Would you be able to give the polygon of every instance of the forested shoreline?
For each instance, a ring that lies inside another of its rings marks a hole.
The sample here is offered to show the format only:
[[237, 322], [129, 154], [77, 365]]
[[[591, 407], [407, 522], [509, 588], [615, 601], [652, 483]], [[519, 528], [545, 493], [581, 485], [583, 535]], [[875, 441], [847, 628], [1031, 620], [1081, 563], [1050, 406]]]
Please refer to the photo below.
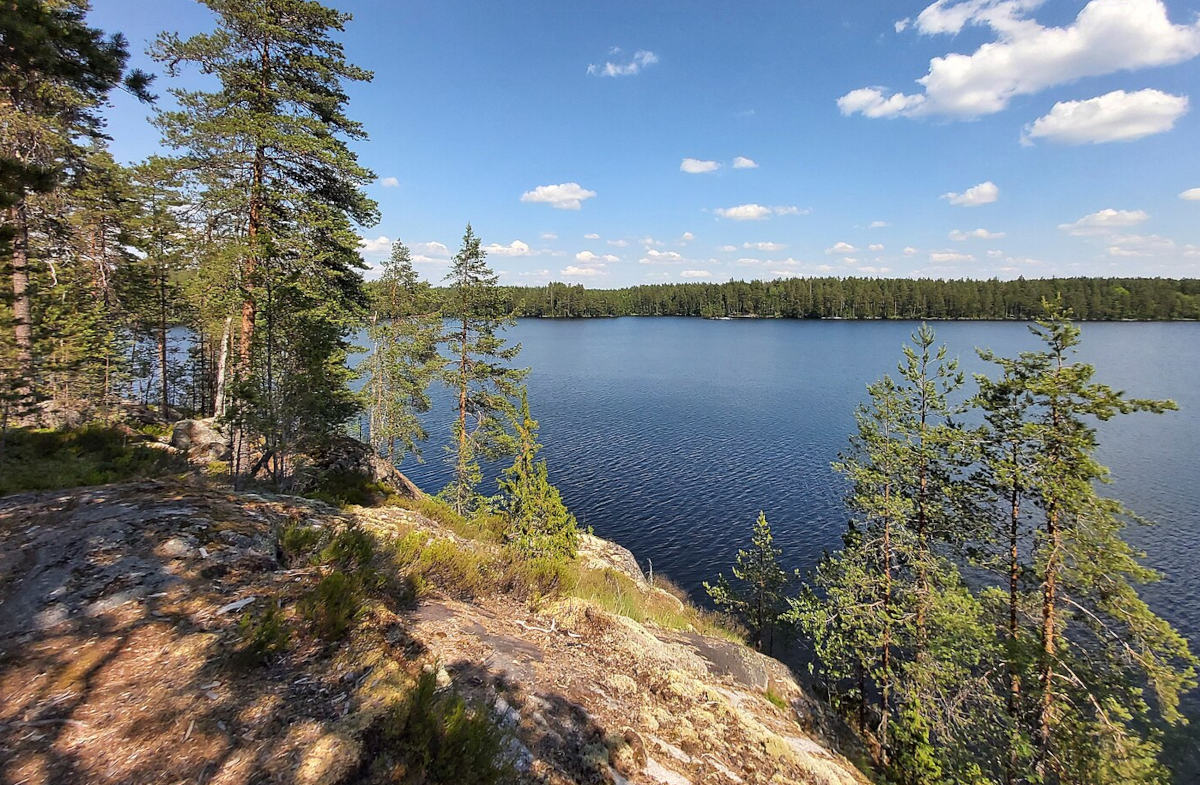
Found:
[[[534, 287], [501, 287], [501, 298], [507, 307], [523, 316], [566, 318], [631, 316], [741, 317], [815, 319], [1033, 320], [1042, 315], [1042, 302], [1060, 297], [1078, 320], [1200, 320], [1200, 279], [1090, 277], [1000, 280], [905, 279], [817, 277], [711, 283], [673, 283], [602, 289], [556, 282]], [[452, 308], [445, 289], [434, 289], [449, 312]]]

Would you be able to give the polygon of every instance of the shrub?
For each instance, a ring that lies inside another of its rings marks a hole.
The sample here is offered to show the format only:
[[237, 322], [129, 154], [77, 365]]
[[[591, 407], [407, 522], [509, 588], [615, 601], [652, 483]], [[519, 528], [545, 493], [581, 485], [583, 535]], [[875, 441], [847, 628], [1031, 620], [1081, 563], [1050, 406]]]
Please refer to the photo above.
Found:
[[381, 503], [394, 493], [393, 489], [384, 484], [375, 482], [361, 472], [349, 471], [330, 471], [322, 474], [314, 485], [303, 495], [341, 507], [354, 505], [363, 506], [371, 506]]
[[397, 702], [382, 718], [375, 730], [372, 747], [370, 770], [373, 780], [428, 785], [490, 785], [510, 780], [512, 767], [505, 758], [506, 736], [485, 705], [470, 705], [454, 690], [438, 691], [434, 672], [423, 672], [405, 700]]
[[26, 490], [40, 490], [102, 484], [132, 479], [158, 476], [187, 468], [185, 462], [179, 457], [136, 441], [130, 441], [130, 432], [124, 428], [93, 424], [76, 429], [58, 430], [16, 429], [8, 431], [4, 438], [5, 446], [0, 458], [0, 495]]
[[236, 659], [246, 665], [256, 665], [264, 663], [273, 655], [286, 649], [290, 636], [283, 614], [273, 602], [256, 618], [249, 611], [242, 616], [239, 625], [240, 642], [235, 652]]
[[363, 611], [362, 585], [358, 577], [335, 569], [323, 578], [299, 603], [299, 609], [303, 616], [312, 623], [318, 635], [327, 640], [336, 640], [343, 637]]
[[279, 530], [277, 537], [279, 549], [290, 563], [298, 563], [308, 561], [324, 536], [322, 530], [316, 527], [304, 525], [297, 520], [293, 520]]

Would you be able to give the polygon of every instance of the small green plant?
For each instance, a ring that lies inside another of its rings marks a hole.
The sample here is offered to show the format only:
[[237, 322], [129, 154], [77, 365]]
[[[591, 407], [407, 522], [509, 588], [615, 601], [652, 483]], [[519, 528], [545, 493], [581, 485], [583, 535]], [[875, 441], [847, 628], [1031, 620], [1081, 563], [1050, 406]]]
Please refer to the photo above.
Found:
[[315, 630], [320, 637], [327, 640], [338, 640], [345, 635], [364, 610], [362, 586], [359, 577], [336, 569], [323, 578], [298, 604], [302, 615], [313, 624]]
[[425, 785], [492, 785], [510, 780], [513, 767], [505, 757], [506, 735], [484, 704], [468, 704], [454, 689], [438, 691], [434, 672], [423, 672], [405, 700], [399, 701], [384, 715], [375, 730], [370, 768], [372, 780]]
[[351, 506], [373, 506], [381, 503], [393, 494], [395, 490], [384, 484], [375, 482], [361, 472], [347, 471], [330, 471], [321, 475], [315, 485], [303, 495], [340, 507]]
[[244, 613], [239, 623], [239, 634], [240, 642], [235, 653], [236, 659], [246, 665], [258, 665], [264, 663], [274, 655], [285, 650], [290, 640], [290, 634], [282, 613], [275, 603], [271, 603], [258, 617], [249, 612]]
[[279, 529], [278, 536], [278, 546], [285, 558], [291, 563], [299, 563], [309, 560], [325, 535], [319, 528], [302, 524], [298, 520], [294, 520]]
[[786, 699], [768, 687], [764, 694], [764, 696], [767, 700], [778, 708], [786, 711], [789, 707], [788, 703]]

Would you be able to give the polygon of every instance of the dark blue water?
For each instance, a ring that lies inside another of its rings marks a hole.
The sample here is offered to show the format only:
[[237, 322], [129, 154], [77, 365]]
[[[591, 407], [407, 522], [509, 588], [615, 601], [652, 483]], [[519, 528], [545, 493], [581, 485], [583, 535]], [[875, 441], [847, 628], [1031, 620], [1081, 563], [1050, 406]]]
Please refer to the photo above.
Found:
[[[917, 324], [904, 322], [715, 321], [675, 318], [592, 320], [522, 320], [508, 335], [524, 344], [519, 364], [530, 367], [529, 395], [554, 480], [580, 521], [632, 550], [638, 559], [693, 590], [730, 564], [759, 510], [765, 511], [790, 564], [805, 570], [827, 549], [837, 548], [846, 521], [841, 502], [844, 485], [830, 467], [854, 427], [854, 407], [865, 398], [865, 385], [896, 368], [900, 350]], [[1200, 324], [1084, 324], [1081, 358], [1098, 366], [1098, 379], [1140, 397], [1171, 397], [1182, 410], [1162, 415], [1132, 415], [1101, 425], [1101, 457], [1113, 470], [1112, 493], [1160, 525], [1129, 533], [1167, 578], [1146, 591], [1159, 611], [1191, 635], [1200, 629], [1200, 569], [1192, 555], [1200, 526]], [[1024, 324], [990, 322], [948, 322], [933, 326], [967, 373], [990, 370], [975, 355], [976, 346], [1008, 355], [1037, 346]], [[407, 461], [402, 468], [420, 486], [436, 492], [450, 475], [440, 445], [448, 441], [451, 399], [437, 393], [425, 465]]]
[[[553, 479], [580, 521], [633, 551], [643, 566], [670, 576], [703, 601], [701, 582], [728, 568], [760, 509], [765, 511], [790, 566], [808, 570], [825, 550], [838, 548], [846, 519], [842, 506], [843, 482], [829, 467], [855, 427], [853, 416], [868, 383], [894, 370], [916, 323], [824, 321], [716, 321], [676, 318], [521, 321], [508, 335], [524, 344], [519, 364], [532, 368], [527, 385]], [[1098, 366], [1097, 379], [1135, 396], [1173, 398], [1180, 412], [1131, 415], [1101, 425], [1101, 460], [1112, 468], [1111, 494], [1159, 525], [1128, 531], [1128, 536], [1166, 577], [1142, 592], [1154, 608], [1191, 638], [1193, 650], [1200, 650], [1200, 568], [1196, 548], [1200, 535], [1200, 323], [1085, 323], [1080, 358]], [[976, 346], [1009, 356], [1039, 346], [1024, 324], [991, 322], [935, 323], [938, 336], [969, 374], [992, 370], [976, 357]], [[424, 489], [435, 492], [450, 479], [441, 445], [448, 441], [453, 401], [441, 392], [436, 397], [426, 464], [407, 462], [401, 468]], [[1199, 758], [1194, 730], [1171, 744], [1173, 762]], [[1200, 695], [1186, 701], [1194, 723], [1200, 719]]]

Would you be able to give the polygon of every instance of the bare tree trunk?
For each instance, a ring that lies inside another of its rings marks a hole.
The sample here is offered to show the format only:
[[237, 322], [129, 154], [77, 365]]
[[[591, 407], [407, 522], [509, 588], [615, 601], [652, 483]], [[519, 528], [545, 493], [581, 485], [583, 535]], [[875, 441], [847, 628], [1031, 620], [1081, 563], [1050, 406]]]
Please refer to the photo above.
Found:
[[225, 415], [226, 401], [226, 376], [229, 358], [231, 325], [232, 317], [226, 317], [221, 342], [221, 346], [216, 377], [216, 388], [214, 404], [214, 416], [221, 417]]
[[32, 403], [34, 378], [31, 300], [29, 289], [28, 231], [28, 216], [24, 200], [8, 209], [8, 221], [13, 229], [11, 265], [13, 331], [16, 350], [16, 386], [14, 390], [19, 418]]
[[1010, 498], [1009, 555], [1009, 607], [1008, 634], [1010, 649], [1008, 660], [1009, 676], [1009, 689], [1007, 697], [1007, 710], [1011, 724], [1008, 761], [1006, 767], [1006, 784], [1011, 785], [1016, 782], [1017, 754], [1017, 732], [1021, 691], [1021, 683], [1019, 670], [1015, 660], [1018, 638], [1018, 627], [1019, 577], [1020, 573], [1019, 550], [1020, 490], [1014, 485]]
[[160, 376], [161, 412], [165, 422], [170, 422], [169, 409], [168, 353], [167, 339], [166, 306], [166, 269], [159, 269], [159, 317], [158, 332]]

